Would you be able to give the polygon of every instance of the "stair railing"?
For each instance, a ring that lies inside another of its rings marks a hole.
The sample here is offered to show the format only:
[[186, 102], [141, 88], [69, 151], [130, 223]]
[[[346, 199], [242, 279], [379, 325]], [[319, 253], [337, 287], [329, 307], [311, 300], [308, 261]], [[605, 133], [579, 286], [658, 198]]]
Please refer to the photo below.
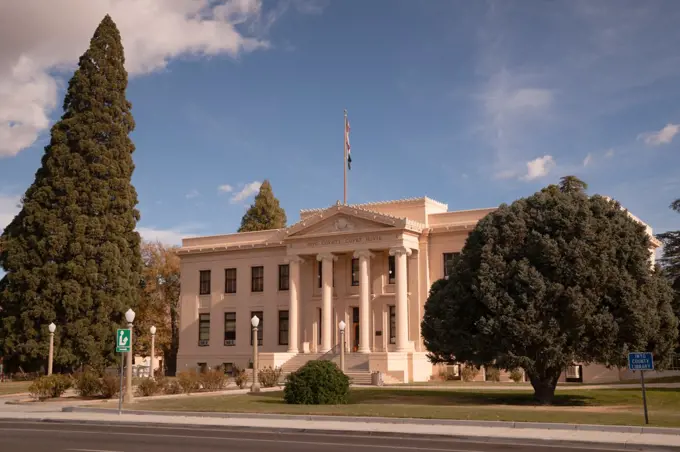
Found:
[[340, 344], [337, 344], [317, 359], [320, 360], [332, 360], [339, 354], [340, 350]]

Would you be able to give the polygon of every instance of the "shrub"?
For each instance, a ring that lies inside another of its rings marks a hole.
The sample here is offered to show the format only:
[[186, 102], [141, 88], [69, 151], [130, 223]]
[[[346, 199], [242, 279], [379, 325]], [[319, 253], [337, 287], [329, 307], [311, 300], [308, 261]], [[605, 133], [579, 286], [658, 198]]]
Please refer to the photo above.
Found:
[[305, 404], [309, 405], [336, 404], [342, 404], [347, 403], [350, 383], [349, 378], [340, 370], [336, 364], [330, 361], [314, 360], [307, 363], [299, 369], [286, 377], [286, 383], [284, 389], [284, 400], [289, 404]]
[[514, 381], [516, 383], [523, 381], [524, 377], [523, 373], [520, 369], [516, 368], [510, 371], [510, 379]]
[[100, 392], [101, 396], [108, 399], [116, 397], [119, 393], [120, 389], [120, 377], [113, 375], [109, 374], [105, 374], [101, 379], [100, 384]]
[[177, 375], [178, 381], [183, 393], [189, 394], [198, 391], [200, 388], [200, 379], [198, 373], [192, 369], [193, 370], [179, 372]]
[[160, 392], [161, 388], [156, 380], [149, 378], [141, 380], [137, 386], [137, 390], [136, 391], [138, 396], [143, 397], [147, 397], [155, 395]]
[[241, 368], [237, 366], [233, 366], [233, 378], [236, 385], [241, 389], [246, 388], [248, 381], [248, 372], [245, 368]]
[[500, 369], [493, 367], [487, 367], [485, 372], [486, 376], [486, 381], [500, 382]]
[[42, 376], [34, 380], [28, 388], [30, 396], [38, 400], [45, 400], [49, 398], [57, 398], [62, 396], [72, 385], [72, 381], [70, 377], [66, 375], [57, 374], [53, 374], [49, 376]]
[[279, 367], [273, 368], [269, 366], [258, 371], [258, 380], [262, 387], [274, 387], [278, 385], [282, 374], [282, 369]]
[[179, 381], [175, 379], [168, 381], [164, 388], [164, 393], [167, 394], [179, 394], [183, 392], [182, 386], [181, 386]]
[[462, 367], [461, 372], [461, 377], [463, 381], [468, 382], [473, 381], [478, 374], [479, 373], [479, 369], [475, 367], [466, 365], [466, 366]]
[[203, 390], [207, 391], [219, 391], [225, 389], [228, 382], [228, 377], [224, 373], [224, 372], [218, 369], [210, 370], [206, 372], [199, 375], [199, 381]]
[[92, 397], [98, 395], [102, 392], [100, 379], [98, 375], [92, 371], [88, 370], [84, 372], [76, 374], [75, 379], [75, 391], [82, 397]]

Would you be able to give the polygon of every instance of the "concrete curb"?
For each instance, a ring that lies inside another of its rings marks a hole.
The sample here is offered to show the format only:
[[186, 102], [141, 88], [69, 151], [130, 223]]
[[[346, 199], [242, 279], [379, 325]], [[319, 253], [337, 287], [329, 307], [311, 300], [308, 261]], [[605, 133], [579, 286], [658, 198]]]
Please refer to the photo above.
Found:
[[[260, 419], [306, 421], [324, 421], [356, 423], [408, 424], [500, 428], [530, 429], [549, 430], [570, 430], [600, 432], [648, 434], [680, 435], [680, 428], [647, 427], [637, 426], [615, 426], [584, 424], [544, 423], [504, 421], [478, 421], [408, 418], [363, 417], [345, 416], [303, 415], [264, 414], [256, 413], [230, 413], [167, 411], [124, 410], [123, 414], [164, 416], [175, 417], [202, 417], [232, 419]], [[63, 407], [61, 412], [118, 414], [116, 409], [78, 407]]]

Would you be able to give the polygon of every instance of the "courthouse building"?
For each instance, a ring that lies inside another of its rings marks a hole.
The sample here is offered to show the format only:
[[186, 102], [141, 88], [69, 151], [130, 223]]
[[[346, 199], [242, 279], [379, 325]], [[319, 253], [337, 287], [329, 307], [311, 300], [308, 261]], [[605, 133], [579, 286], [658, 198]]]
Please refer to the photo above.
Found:
[[[442, 370], [427, 360], [419, 328], [431, 283], [447, 275], [455, 254], [461, 250], [468, 235], [479, 220], [496, 208], [450, 211], [446, 204], [425, 197], [348, 206], [338, 204], [327, 208], [300, 211], [300, 221], [284, 229], [240, 233], [184, 239], [179, 253], [181, 261], [181, 317], [178, 371], [222, 365], [227, 369], [251, 366], [253, 346], [251, 318], [256, 315], [260, 320], [257, 339], [260, 366], [281, 366], [290, 372], [311, 359], [334, 359], [339, 352], [340, 333], [338, 325], [341, 320], [347, 325], [344, 336], [348, 371], [357, 382], [375, 371], [381, 371], [390, 382], [427, 381]], [[577, 365], [570, 373], [579, 372], [583, 381], [583, 372]]]

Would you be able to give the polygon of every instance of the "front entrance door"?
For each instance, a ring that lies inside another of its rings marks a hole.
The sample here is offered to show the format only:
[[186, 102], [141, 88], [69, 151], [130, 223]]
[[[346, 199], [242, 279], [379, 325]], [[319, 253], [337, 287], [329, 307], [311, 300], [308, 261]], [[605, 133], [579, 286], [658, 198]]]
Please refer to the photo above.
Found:
[[352, 318], [352, 329], [353, 333], [352, 350], [354, 352], [358, 351], [359, 345], [360, 336], [359, 307], [353, 307], [352, 310], [353, 313]]

